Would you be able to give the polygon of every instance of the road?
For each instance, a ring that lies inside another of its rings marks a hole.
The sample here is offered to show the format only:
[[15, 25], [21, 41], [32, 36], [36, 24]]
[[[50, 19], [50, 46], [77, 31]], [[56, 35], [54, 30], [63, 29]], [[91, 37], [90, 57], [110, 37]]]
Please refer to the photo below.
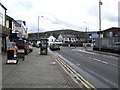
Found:
[[70, 63], [73, 68], [78, 72], [87, 80], [93, 85], [97, 88], [118, 88], [118, 66], [119, 68], [118, 63], [118, 57], [111, 56], [99, 54], [98, 53], [90, 52], [83, 50], [82, 50], [78, 48], [74, 49], [76, 48], [63, 47], [62, 46], [60, 51], [56, 51], [56, 53], [57, 53], [62, 57], [66, 59], [68, 63]]

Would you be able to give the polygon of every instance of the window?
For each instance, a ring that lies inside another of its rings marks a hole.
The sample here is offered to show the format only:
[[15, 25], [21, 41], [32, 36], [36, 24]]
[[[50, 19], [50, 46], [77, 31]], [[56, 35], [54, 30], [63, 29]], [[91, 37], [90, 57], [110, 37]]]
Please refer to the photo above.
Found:
[[0, 7], [0, 24], [4, 26], [5, 26], [5, 12], [4, 8]]
[[3, 16], [1, 12], [0, 13], [0, 24], [2, 25], [3, 20]]

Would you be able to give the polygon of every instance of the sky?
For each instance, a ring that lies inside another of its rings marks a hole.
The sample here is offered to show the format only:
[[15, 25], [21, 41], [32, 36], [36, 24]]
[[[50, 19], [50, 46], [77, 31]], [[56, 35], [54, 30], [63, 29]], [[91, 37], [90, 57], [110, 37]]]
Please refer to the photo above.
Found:
[[[71, 29], [79, 31], [85, 31], [86, 27], [87, 29], [87, 31], [98, 31], [99, 29], [99, 0], [0, 0], [0, 1], [7, 9], [7, 15], [8, 15], [16, 20], [21, 20], [26, 21], [26, 24], [28, 29], [28, 33], [31, 33], [38, 32], [38, 15], [39, 17], [39, 32], [43, 32], [48, 31], [66, 29]], [[118, 27], [118, 3], [120, 0], [101, 0], [103, 4], [101, 6], [101, 30], [104, 30], [111, 27]]]

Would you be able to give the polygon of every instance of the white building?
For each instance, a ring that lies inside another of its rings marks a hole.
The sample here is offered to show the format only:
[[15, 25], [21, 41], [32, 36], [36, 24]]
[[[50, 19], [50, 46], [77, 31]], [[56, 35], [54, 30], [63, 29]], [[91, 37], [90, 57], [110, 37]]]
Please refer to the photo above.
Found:
[[64, 43], [69, 42], [75, 42], [79, 40], [73, 35], [64, 35], [66, 34], [62, 35], [61, 34], [58, 36], [58, 40]]
[[48, 43], [49, 45], [54, 43], [56, 40], [56, 38], [55, 37], [51, 35], [51, 36], [46, 39], [48, 39]]
[[0, 1], [0, 52], [3, 51], [1, 52], [6, 52], [6, 41], [9, 34], [9, 32], [6, 28], [6, 14], [7, 10], [3, 5], [3, 3], [2, 5]]
[[20, 25], [16, 27], [16, 31], [14, 32], [18, 33], [18, 37], [22, 38], [26, 38], [26, 34], [27, 30], [25, 21], [20, 20], [16, 20], [19, 24]]
[[6, 16], [6, 27], [10, 32], [9, 38], [11, 42], [15, 40], [17, 37], [18, 32], [17, 34], [16, 32], [16, 28], [21, 26], [20, 25], [20, 24], [11, 17], [7, 15]]
[[61, 42], [63, 42], [64, 39], [62, 35], [61, 34], [58, 36], [58, 40]]

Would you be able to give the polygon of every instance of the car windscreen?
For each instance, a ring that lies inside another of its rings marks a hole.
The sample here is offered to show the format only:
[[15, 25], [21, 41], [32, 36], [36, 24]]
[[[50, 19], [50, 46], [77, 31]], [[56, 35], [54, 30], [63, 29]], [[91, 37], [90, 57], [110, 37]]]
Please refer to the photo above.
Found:
[[24, 40], [18, 40], [17, 39], [16, 44], [19, 50], [20, 49], [24, 49]]
[[13, 42], [8, 42], [7, 45], [7, 47], [12, 47]]

